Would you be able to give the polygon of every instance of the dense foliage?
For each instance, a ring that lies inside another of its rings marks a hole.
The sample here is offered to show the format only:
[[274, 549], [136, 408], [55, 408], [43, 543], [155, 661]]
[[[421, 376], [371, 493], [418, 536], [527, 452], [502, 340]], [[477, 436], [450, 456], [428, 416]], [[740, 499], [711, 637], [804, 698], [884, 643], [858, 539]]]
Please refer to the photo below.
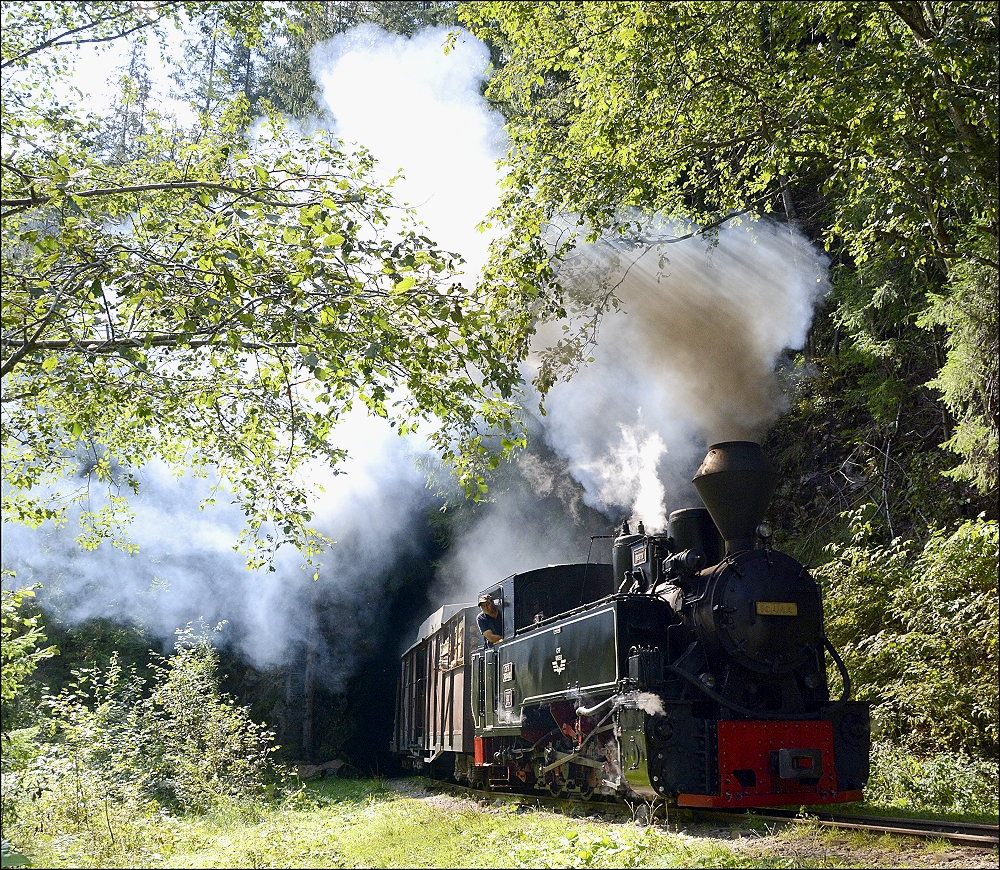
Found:
[[[641, 243], [644, 216], [656, 212], [705, 232], [736, 215], [778, 213], [825, 243], [834, 255], [833, 346], [817, 349], [834, 358], [843, 346], [858, 351], [871, 396], [884, 406], [868, 409], [896, 419], [909, 392], [921, 388], [928, 375], [893, 360], [901, 344], [919, 344], [922, 354], [938, 360], [930, 374], [957, 426], [938, 438], [961, 457], [954, 476], [975, 482], [984, 495], [996, 488], [997, 376], [997, 15], [993, 3], [840, 3], [504, 3], [464, 3], [459, 17], [494, 46], [497, 69], [486, 93], [506, 112], [511, 139], [507, 192], [496, 215], [509, 229], [496, 248], [490, 280], [540, 299], [527, 313], [579, 314], [573, 307], [607, 309], [615, 297], [566, 298], [558, 271], [580, 235], [610, 232]], [[591, 321], [583, 317], [581, 332], [549, 358], [539, 377], [543, 387], [569, 371], [595, 338]], [[547, 232], [568, 219], [570, 232]], [[921, 335], [917, 321], [939, 332]]]
[[149, 679], [123, 671], [114, 658], [106, 669], [77, 669], [71, 682], [55, 695], [43, 699], [43, 710], [30, 728], [4, 733], [2, 818], [4, 830], [24, 841], [27, 831], [44, 832], [61, 840], [63, 852], [70, 856], [100, 858], [118, 863], [140, 842], [148, 839], [170, 811], [202, 813], [258, 803], [280, 779], [271, 759], [275, 735], [257, 723], [230, 697], [220, 692], [219, 656], [204, 633], [196, 634], [189, 628], [179, 631], [175, 651], [168, 657], [154, 656]]
[[[122, 115], [124, 149], [116, 136], [96, 141], [101, 122], [60, 104], [50, 86], [71, 69], [71, 48], [86, 42], [142, 38], [155, 24], [139, 6], [105, 3], [4, 5], [3, 50], [3, 465], [5, 518], [31, 523], [62, 519], [68, 502], [86, 498], [90, 480], [108, 484], [108, 499], [83, 511], [82, 542], [90, 547], [110, 536], [126, 547], [119, 524], [139, 483], [134, 471], [157, 456], [176, 467], [216, 468], [249, 517], [243, 543], [253, 563], [264, 561], [276, 545], [289, 540], [310, 554], [324, 543], [311, 528], [303, 466], [313, 459], [335, 466], [344, 455], [331, 432], [354, 402], [408, 431], [429, 420], [429, 436], [472, 494], [480, 492], [487, 434], [500, 434], [504, 451], [519, 440], [515, 405], [518, 342], [496, 311], [496, 300], [455, 282], [455, 256], [441, 251], [371, 177], [372, 159], [326, 135], [300, 136], [274, 117], [246, 141], [247, 101], [237, 93], [218, 115], [203, 114], [203, 128], [186, 132], [150, 110], [130, 127]], [[215, 25], [253, 45], [273, 9], [252, 3], [254, 14], [238, 17], [229, 4], [163, 4], [157, 13], [214, 17]], [[63, 495], [66, 474], [82, 470], [83, 487]]]
[[885, 546], [870, 541], [872, 527], [860, 516], [855, 518], [855, 540], [849, 545], [830, 545], [832, 559], [815, 571], [824, 587], [827, 634], [840, 649], [852, 676], [855, 698], [873, 702], [873, 715], [884, 738], [924, 752], [946, 749], [995, 760], [998, 749], [998, 559], [998, 524], [994, 521], [967, 521], [951, 531], [934, 530], [921, 548], [900, 538]]

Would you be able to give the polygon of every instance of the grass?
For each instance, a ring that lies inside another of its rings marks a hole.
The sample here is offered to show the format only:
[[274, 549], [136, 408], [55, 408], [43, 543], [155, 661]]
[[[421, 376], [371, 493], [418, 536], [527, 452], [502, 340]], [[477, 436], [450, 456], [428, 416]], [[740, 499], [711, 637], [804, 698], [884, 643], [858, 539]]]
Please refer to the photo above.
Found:
[[690, 866], [712, 867], [793, 866], [780, 858], [766, 864], [715, 843], [702, 843], [650, 829], [571, 819], [547, 813], [519, 812], [515, 805], [502, 805], [485, 812], [475, 808], [451, 809], [386, 790], [376, 782], [345, 783], [326, 780], [253, 825], [232, 825], [212, 819], [192, 825], [199, 829], [198, 846], [193, 850], [173, 852], [168, 863], [174, 867], [261, 866], [312, 867], [472, 867], [495, 866], [522, 867], [597, 867]]
[[[775, 838], [759, 841], [760, 832], [742, 831], [746, 838], [741, 845], [730, 843], [728, 829], [711, 836], [694, 837], [657, 828], [571, 817], [505, 803], [484, 807], [463, 801], [431, 801], [394, 792], [378, 780], [345, 781], [332, 779], [311, 784], [289, 797], [267, 804], [229, 805], [203, 815], [172, 816], [163, 812], [128, 825], [115, 822], [115, 848], [96, 855], [89, 851], [87, 837], [37, 833], [30, 842], [16, 843], [30, 854], [36, 866], [211, 867], [805, 867], [866, 866], [840, 851], [804, 847], [807, 840], [827, 842], [827, 832], [786, 828]], [[849, 842], [854, 849], [877, 850], [891, 866], [900, 846], [895, 839], [865, 836]]]
[[484, 867], [766, 867], [829, 866], [791, 861], [788, 857], [738, 851], [723, 843], [673, 834], [660, 829], [569, 818], [546, 812], [519, 812], [515, 805], [490, 806], [489, 811], [464, 803], [452, 808], [390, 791], [381, 782], [325, 780], [270, 806], [243, 807], [235, 805], [200, 816], [173, 817], [163, 813], [143, 826], [117, 830], [115, 851], [89, 858], [86, 837], [38, 834], [28, 843], [20, 843], [37, 866], [222, 867]]

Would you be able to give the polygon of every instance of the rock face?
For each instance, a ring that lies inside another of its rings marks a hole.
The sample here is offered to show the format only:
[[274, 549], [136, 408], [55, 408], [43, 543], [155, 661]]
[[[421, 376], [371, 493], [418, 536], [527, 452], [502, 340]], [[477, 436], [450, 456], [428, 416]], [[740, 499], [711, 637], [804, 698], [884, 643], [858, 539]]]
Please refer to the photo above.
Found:
[[303, 763], [296, 766], [296, 770], [297, 776], [301, 779], [307, 779], [328, 776], [337, 776], [345, 765], [344, 761], [338, 759], [316, 765]]

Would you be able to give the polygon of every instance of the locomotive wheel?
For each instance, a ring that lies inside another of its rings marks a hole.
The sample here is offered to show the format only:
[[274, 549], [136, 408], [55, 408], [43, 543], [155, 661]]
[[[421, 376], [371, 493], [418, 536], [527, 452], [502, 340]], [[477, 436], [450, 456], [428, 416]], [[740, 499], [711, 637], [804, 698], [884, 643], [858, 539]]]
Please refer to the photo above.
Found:
[[548, 782], [548, 790], [553, 797], [560, 798], [566, 796], [566, 783], [560, 776], [555, 776]]
[[594, 795], [594, 787], [588, 783], [584, 783], [579, 790], [579, 797], [585, 801], [589, 801]]

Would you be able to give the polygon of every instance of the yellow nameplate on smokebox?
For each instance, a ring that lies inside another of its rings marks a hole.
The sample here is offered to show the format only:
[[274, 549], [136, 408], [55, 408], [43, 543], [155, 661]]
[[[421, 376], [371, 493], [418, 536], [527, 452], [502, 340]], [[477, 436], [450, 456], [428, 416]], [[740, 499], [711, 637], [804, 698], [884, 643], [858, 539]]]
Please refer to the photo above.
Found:
[[756, 604], [756, 614], [761, 615], [788, 616], [798, 616], [797, 604], [793, 602], [780, 602], [758, 601]]

